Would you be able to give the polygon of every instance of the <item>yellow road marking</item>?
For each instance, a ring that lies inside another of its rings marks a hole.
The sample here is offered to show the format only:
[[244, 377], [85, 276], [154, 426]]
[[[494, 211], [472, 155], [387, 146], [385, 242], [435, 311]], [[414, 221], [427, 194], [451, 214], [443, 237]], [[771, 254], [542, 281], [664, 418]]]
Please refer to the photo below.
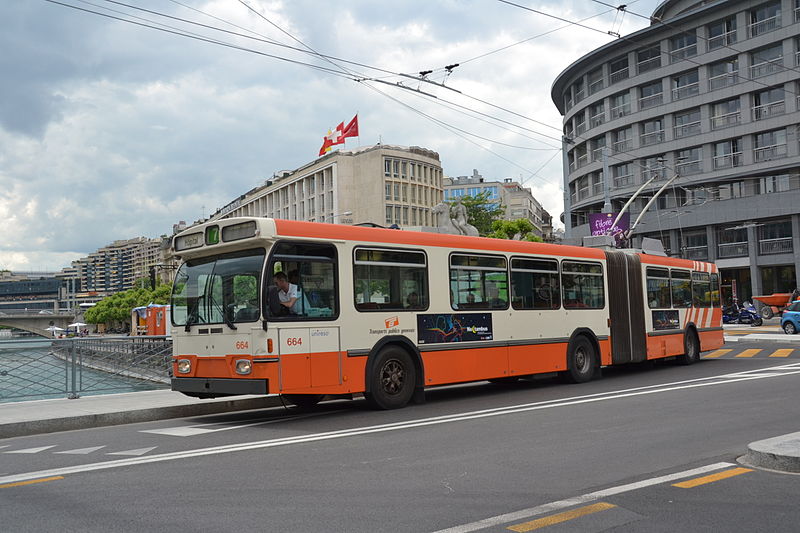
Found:
[[50, 477], [19, 482], [4, 484], [0, 485], [0, 488], [7, 488], [27, 485], [64, 479], [64, 476], [53, 476], [55, 477]]
[[773, 352], [773, 353], [768, 356], [770, 357], [788, 357], [793, 351], [793, 349], [778, 349]]
[[705, 359], [710, 358], [717, 358], [728, 353], [732, 351], [732, 349], [719, 349], [706, 355], [701, 357]]
[[701, 485], [714, 482], [753, 471], [752, 469], [742, 468], [736, 468], [728, 470], [717, 473], [697, 478], [679, 483], [673, 484], [673, 486], [683, 488], [692, 488]]
[[507, 529], [517, 532], [526, 532], [531, 531], [577, 518], [583, 516], [616, 507], [616, 505], [603, 502], [568, 511], [547, 517], [508, 527]]
[[740, 353], [735, 356], [737, 358], [749, 358], [754, 356], [763, 350], [761, 349], [747, 349]]

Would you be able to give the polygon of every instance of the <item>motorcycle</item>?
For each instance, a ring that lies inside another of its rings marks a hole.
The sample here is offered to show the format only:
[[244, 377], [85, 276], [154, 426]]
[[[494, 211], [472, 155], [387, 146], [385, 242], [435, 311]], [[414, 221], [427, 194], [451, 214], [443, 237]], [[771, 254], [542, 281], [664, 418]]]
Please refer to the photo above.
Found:
[[744, 302], [741, 307], [734, 302], [733, 306], [723, 309], [723, 324], [749, 324], [754, 327], [760, 326], [763, 324], [763, 320], [753, 305], [749, 302]]

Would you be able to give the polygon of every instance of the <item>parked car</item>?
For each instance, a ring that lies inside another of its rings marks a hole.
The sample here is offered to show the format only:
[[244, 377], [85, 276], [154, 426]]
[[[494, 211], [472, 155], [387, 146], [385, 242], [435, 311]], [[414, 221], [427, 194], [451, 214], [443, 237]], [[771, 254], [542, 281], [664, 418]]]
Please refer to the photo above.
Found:
[[796, 334], [800, 329], [800, 301], [796, 301], [791, 304], [783, 311], [781, 319], [781, 327], [786, 334]]

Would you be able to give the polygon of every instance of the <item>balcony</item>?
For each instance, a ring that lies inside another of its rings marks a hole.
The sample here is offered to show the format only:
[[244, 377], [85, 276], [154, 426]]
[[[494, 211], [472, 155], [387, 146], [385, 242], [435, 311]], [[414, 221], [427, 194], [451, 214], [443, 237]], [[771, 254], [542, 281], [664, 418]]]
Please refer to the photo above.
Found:
[[674, 101], [687, 98], [693, 96], [699, 95], [699, 81], [679, 87], [677, 87], [672, 89], [672, 100]]
[[632, 185], [634, 182], [634, 176], [631, 174], [626, 175], [614, 177], [614, 186], [619, 188], [620, 187], [624, 187]]
[[599, 126], [603, 124], [605, 120], [604, 113], [600, 113], [600, 114], [590, 117], [590, 128], [598, 127]]
[[783, 58], [782, 56], [770, 60], [755, 64], [750, 66], [750, 78], [757, 78], [769, 75], [777, 72], [782, 69]]
[[586, 122], [581, 122], [576, 125], [575, 129], [576, 135], [580, 136], [581, 135], [586, 131]]
[[672, 63], [691, 57], [695, 56], [697, 53], [697, 49], [696, 44], [690, 44], [690, 45], [674, 50], [670, 52], [671, 60]]
[[718, 257], [721, 259], [727, 258], [746, 257], [749, 255], [748, 242], [736, 242], [734, 243], [726, 243], [718, 245]]
[[737, 167], [741, 165], [741, 152], [736, 152], [734, 153], [716, 156], [715, 155], [713, 159], [714, 169], [723, 169]]
[[610, 108], [611, 116], [611, 120], [615, 119], [631, 114], [630, 104], [625, 104], [623, 105]]
[[760, 120], [784, 114], [785, 112], [785, 101], [778, 101], [773, 103], [752, 107], [753, 116], [753, 120]]
[[780, 27], [781, 22], [780, 15], [774, 16], [749, 25], [748, 30], [750, 37], [754, 37], [775, 30]]
[[661, 67], [661, 60], [660, 55], [637, 63], [637, 70], [639, 74]]
[[787, 253], [793, 253], [792, 238], [790, 237], [782, 237], [784, 238], [766, 239], [759, 240], [759, 255], [765, 255]]
[[640, 137], [640, 146], [648, 146], [652, 145], [657, 144], [664, 141], [664, 130], [660, 130], [642, 134]]
[[708, 79], [709, 85], [709, 90], [714, 90], [734, 85], [738, 82], [738, 71], [734, 71], [711, 77]]
[[610, 83], [613, 84], [628, 78], [629, 76], [629, 71], [628, 67], [626, 67], [609, 74]]
[[708, 260], [708, 250], [707, 246], [693, 246], [691, 247], [684, 247], [683, 257], [686, 259], [695, 260]]
[[702, 161], [699, 160], [695, 161], [684, 162], [676, 164], [676, 169], [677, 173], [683, 176], [688, 175], [697, 174], [702, 172]]
[[676, 125], [674, 128], [674, 138], [681, 138], [699, 134], [701, 133], [701, 124], [699, 120], [698, 121], [685, 124], [681, 125]]
[[777, 145], [755, 148], [754, 151], [754, 161], [758, 163], [771, 160], [783, 158], [787, 156], [787, 144], [781, 144]]
[[739, 124], [741, 120], [741, 113], [738, 111], [730, 113], [711, 117], [711, 129], [715, 130]]
[[736, 43], [736, 32], [737, 31], [733, 30], [722, 34], [708, 39], [707, 47], [709, 51]]
[[644, 97], [639, 99], [639, 106], [640, 110], [643, 110], [663, 104], [663, 93], [659, 93]]
[[589, 95], [592, 95], [598, 92], [604, 88], [604, 83], [602, 79], [592, 82], [589, 83], [588, 88]]
[[624, 139], [626, 140], [621, 140], [613, 143], [613, 149], [615, 153], [618, 153], [628, 151], [632, 149], [632, 143], [630, 139]]

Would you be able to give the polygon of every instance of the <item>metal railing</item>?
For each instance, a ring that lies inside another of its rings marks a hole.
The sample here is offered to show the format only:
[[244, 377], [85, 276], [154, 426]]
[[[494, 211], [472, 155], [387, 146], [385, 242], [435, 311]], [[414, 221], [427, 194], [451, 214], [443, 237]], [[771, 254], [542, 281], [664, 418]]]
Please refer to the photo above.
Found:
[[783, 100], [752, 107], [753, 120], [761, 120], [775, 116], [781, 115], [785, 113], [785, 102]]
[[753, 152], [755, 162], [760, 162], [787, 157], [787, 144], [780, 144], [776, 145], [755, 148]]
[[659, 143], [664, 141], [664, 129], [655, 131], [643, 134], [640, 137], [640, 146], [647, 146]]
[[687, 259], [696, 260], [708, 260], [708, 250], [707, 246], [693, 246], [691, 247], [685, 247], [683, 256]]
[[0, 342], [0, 402], [66, 397], [78, 398], [82, 395], [168, 388], [170, 378], [172, 343], [170, 337], [115, 337], [68, 339], [13, 339]]
[[640, 110], [648, 109], [649, 108], [654, 107], [663, 103], [663, 93], [656, 93], [651, 95], [639, 98], [639, 106]]
[[785, 238], [765, 239], [759, 240], [759, 254], [764, 255], [784, 253], [789, 253], [793, 252], [792, 237], [783, 237]]
[[782, 56], [758, 63], [751, 65], [750, 68], [750, 78], [758, 78], [777, 72], [783, 68], [782, 64], [783, 60]]
[[698, 121], [685, 124], [679, 125], [674, 126], [674, 134], [675, 138], [679, 138], [694, 135], [701, 133], [701, 124], [699, 120]]
[[781, 22], [780, 16], [777, 15], [772, 17], [750, 24], [748, 28], [750, 37], [754, 37], [775, 30], [780, 26]]
[[672, 100], [678, 100], [694, 96], [699, 94], [699, 82], [694, 82], [689, 84], [678, 87], [672, 88]]
[[748, 256], [748, 242], [737, 242], [735, 243], [722, 243], [718, 245], [718, 257], [723, 258], [744, 257]]
[[715, 116], [711, 116], [711, 128], [715, 130], [734, 125], [739, 124], [741, 120], [741, 115], [740, 111], [737, 111], [729, 113]]
[[725, 46], [730, 46], [736, 42], [736, 30], [732, 30], [725, 33], [709, 38], [707, 43], [707, 47], [709, 51]]
[[734, 85], [738, 83], [738, 71], [734, 71], [732, 72], [728, 72], [708, 78], [709, 90], [713, 90]]
[[714, 169], [718, 169], [731, 168], [741, 165], [741, 160], [742, 152], [733, 152], [733, 153], [721, 155], [714, 156], [713, 159]]

